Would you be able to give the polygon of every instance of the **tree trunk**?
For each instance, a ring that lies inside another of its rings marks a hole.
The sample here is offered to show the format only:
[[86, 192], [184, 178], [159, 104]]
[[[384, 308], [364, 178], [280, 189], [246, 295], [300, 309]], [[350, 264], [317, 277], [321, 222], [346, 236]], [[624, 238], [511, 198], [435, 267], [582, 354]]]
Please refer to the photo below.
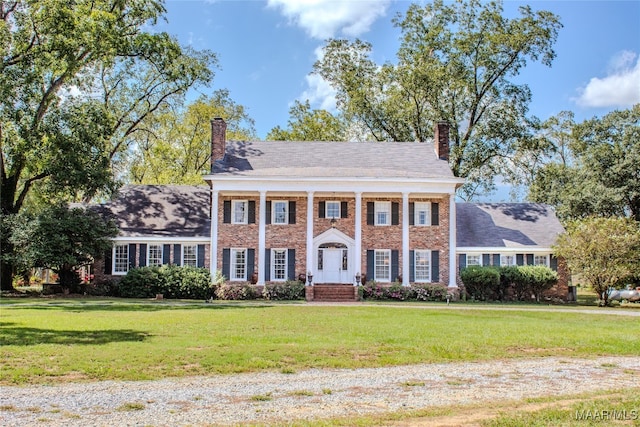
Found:
[[[10, 263], [3, 260], [0, 263], [0, 291], [14, 291], [13, 282], [12, 284], [13, 279], [14, 267]], [[5, 248], [3, 244], [3, 253], [6, 248]]]

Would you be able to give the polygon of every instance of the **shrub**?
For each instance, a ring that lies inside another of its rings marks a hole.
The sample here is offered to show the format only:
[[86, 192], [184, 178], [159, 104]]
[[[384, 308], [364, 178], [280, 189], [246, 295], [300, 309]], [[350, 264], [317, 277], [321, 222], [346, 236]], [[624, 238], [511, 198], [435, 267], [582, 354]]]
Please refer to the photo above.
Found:
[[460, 274], [461, 279], [465, 286], [466, 290], [473, 299], [483, 301], [493, 298], [497, 294], [499, 294], [500, 280], [500, 273], [498, 269], [491, 267], [470, 266], [463, 269]]
[[446, 301], [447, 289], [445, 286], [436, 284], [413, 284], [412, 287], [413, 298], [419, 301]]
[[374, 281], [370, 281], [365, 283], [362, 287], [362, 299], [374, 299], [381, 300], [386, 299], [385, 287], [382, 286]]
[[521, 272], [519, 267], [515, 266], [505, 266], [498, 269], [500, 276], [500, 300], [507, 299], [508, 290], [513, 290], [513, 294], [516, 300], [522, 300], [526, 296], [527, 290], [527, 285], [524, 283]]
[[160, 292], [159, 291], [163, 286], [163, 278], [158, 267], [142, 267], [129, 270], [125, 276], [120, 281], [119, 291], [121, 297], [130, 298], [149, 298]]
[[121, 297], [144, 298], [149, 298], [161, 293], [167, 298], [204, 299], [211, 297], [212, 288], [209, 270], [202, 268], [186, 267], [170, 265], [166, 265], [159, 267], [143, 267], [131, 269], [121, 280], [118, 289]]
[[394, 282], [391, 286], [384, 288], [383, 296], [387, 299], [403, 301], [412, 298], [412, 289], [397, 282]]
[[249, 283], [239, 284], [226, 284], [226, 283], [217, 287], [215, 294], [218, 299], [225, 300], [247, 300], [256, 299], [259, 295], [255, 287]]
[[299, 281], [287, 281], [280, 283], [271, 283], [265, 285], [262, 294], [263, 297], [268, 300], [295, 300], [304, 299], [305, 295], [305, 284]]
[[533, 294], [537, 302], [539, 302], [542, 293], [552, 287], [558, 281], [558, 276], [556, 272], [545, 266], [524, 266], [519, 268], [523, 282], [525, 283], [528, 291]]

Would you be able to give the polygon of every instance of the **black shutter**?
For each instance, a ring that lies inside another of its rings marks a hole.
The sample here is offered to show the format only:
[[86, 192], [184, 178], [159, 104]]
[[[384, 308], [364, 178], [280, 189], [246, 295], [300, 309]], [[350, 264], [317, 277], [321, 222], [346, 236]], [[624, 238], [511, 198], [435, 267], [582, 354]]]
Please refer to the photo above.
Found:
[[223, 202], [223, 223], [227, 223], [225, 224], [231, 223], [231, 201], [227, 201], [229, 200]]
[[460, 271], [465, 268], [466, 268], [466, 254], [459, 254], [459, 261], [458, 270]]
[[527, 254], [526, 257], [526, 261], [527, 265], [533, 265], [534, 263], [534, 255], [532, 254]]
[[230, 280], [230, 249], [228, 248], [224, 248], [223, 250], [222, 263], [222, 275], [228, 280]]
[[197, 247], [197, 268], [201, 268], [205, 267], [204, 262], [205, 264], [205, 245], [200, 243]]
[[374, 225], [375, 223], [375, 211], [374, 202], [367, 202], [367, 225]]
[[139, 267], [143, 267], [147, 265], [147, 244], [140, 244], [139, 247]]
[[409, 205], [409, 225], [414, 225], [415, 209], [415, 204], [414, 202], [410, 202]]
[[323, 201], [319, 201], [318, 204], [318, 218], [325, 218], [326, 216], [326, 203]]
[[289, 201], [289, 219], [288, 223], [291, 224], [296, 224], [296, 202], [294, 201]]
[[287, 258], [288, 276], [288, 280], [295, 280], [295, 249], [288, 249]]
[[256, 214], [255, 216], [256, 210], [256, 202], [252, 200], [248, 202], [248, 223], [251, 224], [255, 224], [256, 222]]
[[410, 271], [409, 282], [413, 283], [414, 281], [415, 283], [415, 251], [411, 250], [410, 251]]
[[170, 244], [164, 244], [163, 247], [163, 258], [162, 263], [165, 264], [170, 264]]
[[392, 202], [391, 207], [391, 225], [399, 225], [399, 203], [395, 202]]
[[348, 218], [348, 202], [344, 201], [342, 202], [341, 203], [341, 209], [340, 207], [341, 212], [340, 214], [341, 218]]
[[366, 256], [367, 260], [366, 275], [367, 280], [375, 280], [374, 270], [375, 264], [375, 251], [373, 250], [367, 250], [367, 254]]
[[439, 224], [439, 203], [431, 203], [431, 225], [434, 226], [438, 226]]
[[500, 266], [501, 263], [500, 258], [500, 254], [493, 254], [493, 265], [496, 266]]
[[269, 249], [265, 249], [265, 264], [264, 268], [265, 272], [265, 281], [269, 281], [271, 280], [270, 275], [270, 260], [271, 250]]
[[391, 281], [394, 282], [398, 278], [399, 274], [399, 251], [397, 250], [392, 250], [391, 253]]
[[265, 224], [271, 224], [271, 210], [272, 212], [271, 205], [271, 201], [267, 201], [266, 204], [265, 220]]
[[482, 257], [482, 265], [485, 266], [489, 266], [491, 263], [490, 258], [490, 254], [483, 254]]
[[523, 266], [524, 264], [524, 255], [522, 254], [516, 254], [516, 264], [519, 266]]
[[175, 265], [181, 265], [181, 245], [179, 244], [174, 244], [174, 260], [173, 260]]
[[553, 271], [557, 271], [558, 269], [558, 258], [553, 255], [551, 255], [550, 260], [550, 266]]
[[136, 244], [129, 244], [128, 249], [128, 254], [129, 268], [133, 268], [136, 267]]
[[255, 249], [247, 249], [246, 261], [247, 267], [246, 269], [247, 273], [247, 279], [250, 279], [253, 274], [255, 271]]
[[108, 249], [110, 250], [105, 251], [104, 258], [104, 274], [111, 275], [112, 273], [113, 265], [112, 267], [113, 259], [113, 254], [112, 249]]
[[439, 268], [439, 251], [436, 250], [431, 252], [431, 264], [432, 262], [431, 271], [431, 281], [435, 283], [440, 281]]

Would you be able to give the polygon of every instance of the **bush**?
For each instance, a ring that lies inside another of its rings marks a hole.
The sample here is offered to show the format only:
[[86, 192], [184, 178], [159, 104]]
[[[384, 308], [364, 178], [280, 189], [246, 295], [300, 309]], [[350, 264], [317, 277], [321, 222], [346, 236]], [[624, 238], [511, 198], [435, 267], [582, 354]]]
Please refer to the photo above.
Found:
[[364, 299], [372, 299], [381, 300], [386, 299], [386, 294], [385, 287], [380, 285], [374, 281], [370, 281], [365, 283], [362, 287], [361, 296]]
[[265, 285], [262, 294], [263, 297], [268, 300], [299, 300], [305, 298], [305, 284], [299, 281], [288, 281], [280, 283], [271, 283]]
[[510, 299], [508, 296], [510, 289], [516, 300], [521, 300], [526, 296], [527, 290], [527, 286], [524, 282], [521, 274], [520, 267], [514, 266], [505, 266], [498, 269], [500, 276], [500, 300]]
[[389, 286], [381, 285], [373, 281], [367, 283], [358, 289], [359, 295], [361, 299], [389, 300], [398, 300], [403, 301], [407, 300], [430, 301], [446, 301], [447, 287], [437, 284], [416, 284], [409, 286], [404, 286], [400, 283], [394, 283]]
[[255, 287], [249, 283], [245, 283], [243, 284], [223, 284], [217, 287], [215, 294], [218, 299], [225, 300], [249, 300], [258, 298], [259, 295]]
[[494, 298], [499, 293], [500, 283], [500, 273], [497, 268], [491, 267], [470, 266], [463, 269], [460, 274], [461, 279], [468, 293], [473, 299], [481, 301], [486, 301]]
[[384, 288], [384, 293], [385, 299], [405, 301], [403, 300], [412, 299], [412, 289], [407, 286], [403, 286], [402, 284], [395, 282], [389, 287]]
[[134, 298], [150, 298], [158, 294], [163, 294], [165, 298], [204, 299], [210, 298], [212, 293], [211, 277], [209, 271], [203, 268], [185, 267], [170, 265], [165, 265], [160, 267], [141, 267], [130, 270], [121, 280], [118, 287], [120, 296]]
[[556, 272], [545, 266], [522, 266], [520, 270], [523, 282], [526, 284], [528, 292], [534, 295], [537, 302], [540, 302], [541, 294], [552, 287], [558, 281], [558, 276]]
[[448, 291], [446, 287], [442, 285], [434, 284], [416, 284], [412, 286], [413, 299], [414, 298], [419, 301], [446, 301], [446, 298]]
[[160, 274], [160, 267], [142, 267], [129, 270], [125, 276], [120, 281], [119, 291], [121, 297], [130, 298], [150, 298], [156, 295], [163, 287], [164, 276]]

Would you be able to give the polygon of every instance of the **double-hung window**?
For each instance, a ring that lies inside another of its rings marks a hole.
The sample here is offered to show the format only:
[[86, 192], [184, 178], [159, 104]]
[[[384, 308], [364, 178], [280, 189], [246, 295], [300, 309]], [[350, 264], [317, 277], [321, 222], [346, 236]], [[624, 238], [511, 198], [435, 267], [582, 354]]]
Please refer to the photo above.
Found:
[[288, 201], [273, 201], [272, 205], [273, 212], [272, 216], [274, 224], [288, 224]]
[[430, 282], [431, 280], [430, 262], [431, 256], [431, 252], [428, 250], [415, 250], [414, 255], [414, 276], [416, 282]]
[[183, 245], [183, 260], [182, 265], [184, 266], [197, 267], [197, 245]]
[[548, 256], [546, 255], [535, 255], [534, 258], [534, 265], [537, 266], [548, 266]]
[[421, 226], [427, 226], [431, 225], [430, 203], [426, 202], [416, 202], [414, 206], [414, 224]]
[[339, 218], [341, 217], [340, 206], [340, 202], [338, 201], [327, 201], [325, 206], [326, 206], [325, 218]]
[[163, 249], [162, 245], [150, 244], [148, 247], [148, 266], [161, 266], [163, 263]]
[[391, 202], [375, 202], [374, 208], [375, 210], [375, 225], [379, 226], [382, 225], [391, 225]]
[[467, 254], [466, 257], [466, 266], [482, 266], [482, 256], [477, 254]]
[[501, 266], [515, 266], [516, 264], [516, 257], [513, 255], [502, 255], [501, 258]]
[[247, 261], [246, 256], [247, 252], [246, 249], [231, 249], [231, 253], [230, 280], [235, 281], [242, 281], [247, 280], [246, 269], [246, 263]]
[[129, 268], [129, 244], [121, 244], [119, 245], [115, 245], [114, 252], [114, 265], [113, 272], [116, 274], [120, 274], [127, 273]]
[[232, 200], [232, 224], [248, 224], [248, 202], [245, 200]]
[[381, 282], [391, 282], [391, 250], [375, 250], [375, 264], [374, 272], [375, 276], [373, 280]]
[[278, 281], [283, 281], [287, 279], [287, 249], [271, 249], [271, 280]]

